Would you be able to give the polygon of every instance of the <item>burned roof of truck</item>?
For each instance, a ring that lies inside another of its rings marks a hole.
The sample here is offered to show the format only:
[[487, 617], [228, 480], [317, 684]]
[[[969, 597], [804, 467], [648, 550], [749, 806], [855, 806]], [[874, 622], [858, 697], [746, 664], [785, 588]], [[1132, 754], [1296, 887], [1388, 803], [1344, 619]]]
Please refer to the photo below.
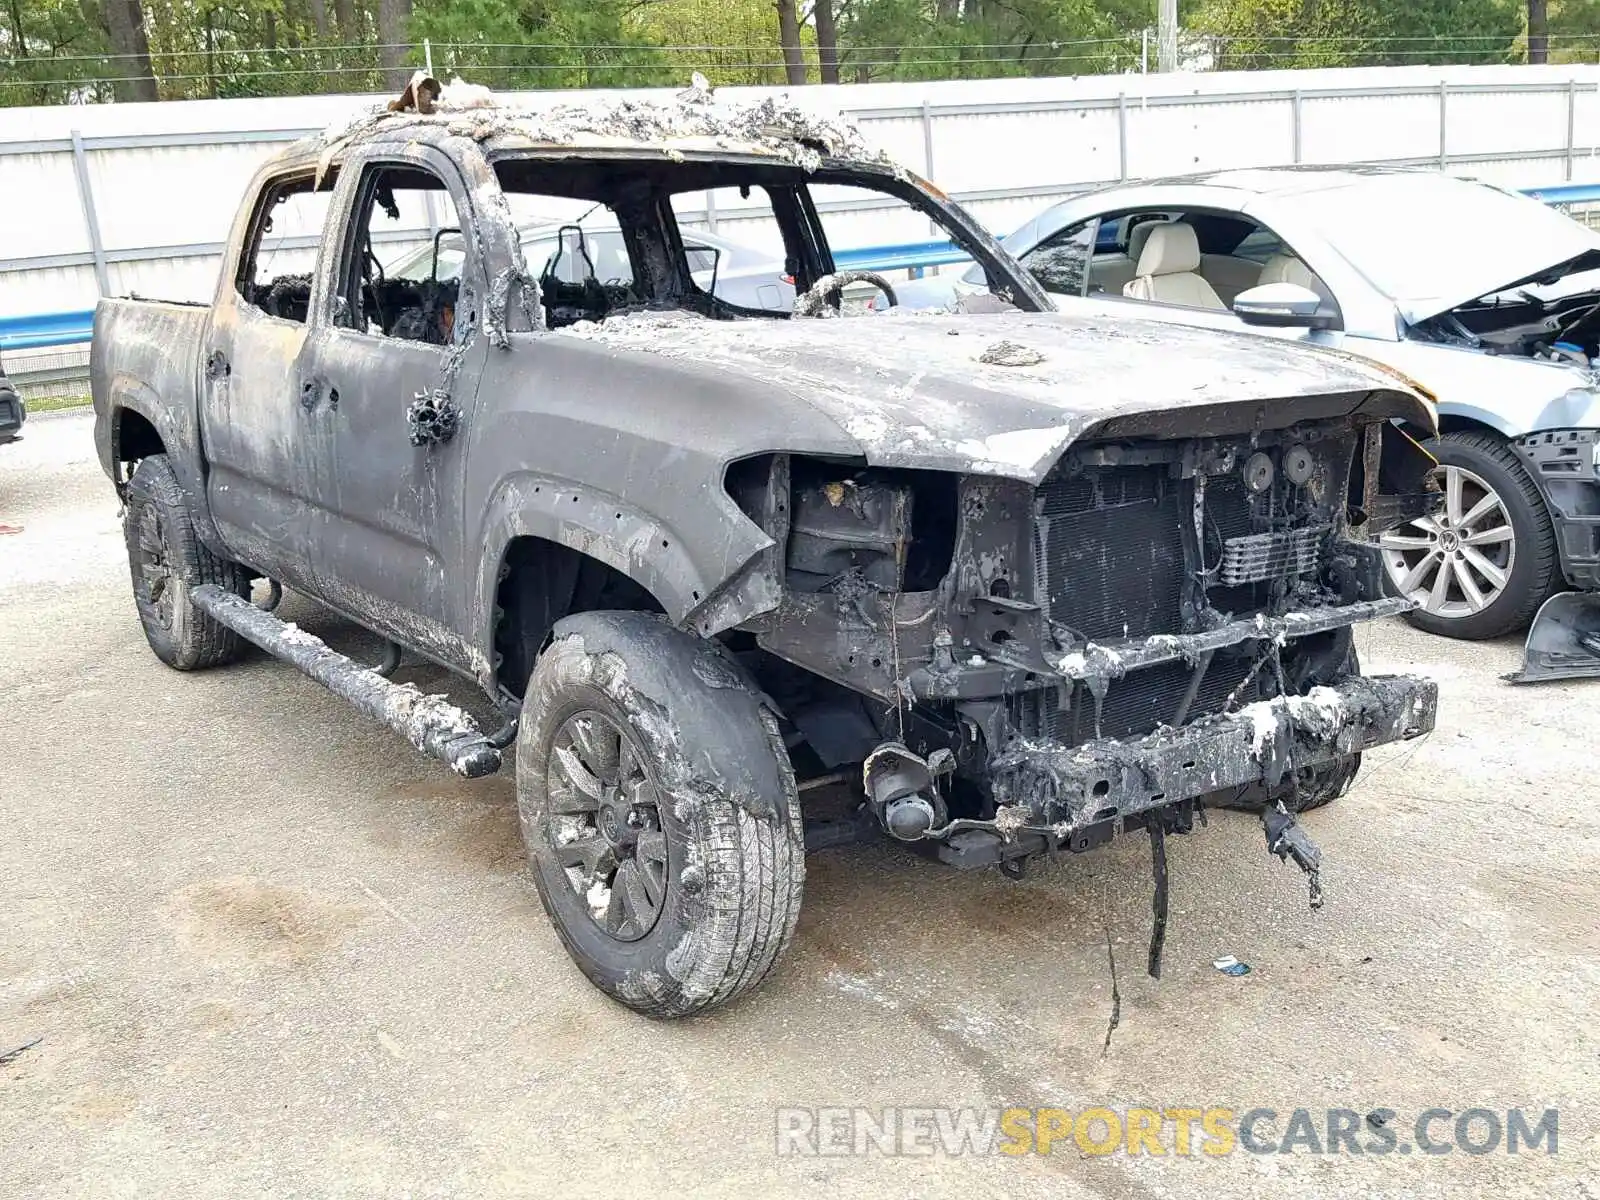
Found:
[[855, 125], [845, 118], [808, 111], [785, 96], [745, 102], [721, 98], [697, 75], [693, 86], [670, 97], [626, 96], [575, 104], [527, 106], [457, 79], [418, 105], [414, 95], [419, 83], [438, 85], [425, 77], [413, 80], [399, 101], [368, 110], [347, 123], [330, 127], [309, 142], [325, 161], [355, 143], [413, 137], [426, 131], [469, 138], [492, 149], [560, 149], [608, 152], [635, 150], [645, 154], [755, 156], [788, 162], [809, 171], [832, 159], [894, 167], [887, 154], [869, 145]]

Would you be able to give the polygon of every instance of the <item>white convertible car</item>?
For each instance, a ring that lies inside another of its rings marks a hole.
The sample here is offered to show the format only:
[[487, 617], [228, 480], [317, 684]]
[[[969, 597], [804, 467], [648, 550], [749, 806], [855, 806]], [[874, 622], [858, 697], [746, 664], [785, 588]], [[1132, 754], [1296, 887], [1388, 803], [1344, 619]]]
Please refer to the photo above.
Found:
[[[1185, 324], [1237, 329], [1245, 325], [1370, 357], [1400, 370], [1437, 397], [1443, 436], [1430, 446], [1441, 464], [1444, 511], [1384, 538], [1385, 559], [1394, 585], [1422, 605], [1411, 617], [1421, 628], [1459, 638], [1491, 638], [1523, 627], [1547, 598], [1567, 588], [1600, 589], [1600, 235], [1537, 200], [1433, 172], [1371, 168], [1296, 167], [1243, 170], [1117, 186], [1055, 204], [1003, 241], [1057, 298], [1062, 311], [1130, 312]], [[903, 307], [945, 307], [986, 290], [980, 267], [896, 287]]]

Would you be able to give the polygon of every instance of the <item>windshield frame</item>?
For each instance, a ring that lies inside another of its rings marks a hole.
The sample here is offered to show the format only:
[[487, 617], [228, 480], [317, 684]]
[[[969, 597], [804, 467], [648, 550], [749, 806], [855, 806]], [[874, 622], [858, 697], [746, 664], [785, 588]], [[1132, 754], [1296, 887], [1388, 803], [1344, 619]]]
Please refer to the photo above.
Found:
[[[995, 293], [1009, 293], [1009, 302], [1023, 310], [1048, 313], [1056, 308], [1042, 288], [993, 235], [967, 211], [937, 187], [910, 170], [892, 163], [821, 157], [814, 167], [764, 155], [702, 149], [635, 147], [585, 147], [581, 157], [596, 161], [636, 161], [656, 167], [681, 168], [686, 175], [698, 169], [725, 167], [732, 175], [742, 168], [796, 175], [796, 182], [807, 185], [836, 183], [876, 191], [904, 202], [939, 227], [942, 234], [985, 268]], [[570, 147], [525, 144], [516, 138], [498, 137], [489, 140], [483, 147], [492, 170], [509, 160], [574, 157]], [[699, 179], [668, 189], [671, 195], [727, 184]]]

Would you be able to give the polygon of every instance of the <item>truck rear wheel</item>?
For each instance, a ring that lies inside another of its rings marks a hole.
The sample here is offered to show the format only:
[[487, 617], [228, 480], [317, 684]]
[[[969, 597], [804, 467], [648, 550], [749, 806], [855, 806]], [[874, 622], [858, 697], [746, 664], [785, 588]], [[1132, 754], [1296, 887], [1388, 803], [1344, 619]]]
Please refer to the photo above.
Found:
[[241, 595], [248, 595], [250, 576], [245, 569], [210, 552], [197, 537], [181, 487], [166, 455], [154, 455], [141, 460], [127, 483], [124, 530], [137, 611], [149, 646], [160, 660], [177, 670], [192, 670], [221, 665], [237, 658], [242, 644], [238, 636], [194, 607], [187, 598], [190, 589], [201, 584], [212, 583]]
[[538, 659], [526, 692], [517, 747], [517, 791], [525, 848], [542, 902], [569, 954], [592, 982], [609, 996], [646, 1015], [674, 1018], [713, 1008], [756, 986], [772, 969], [793, 933], [803, 888], [804, 845], [796, 782], [774, 715], [754, 683], [715, 645], [676, 630], [652, 613], [586, 613], [557, 623], [552, 643]]

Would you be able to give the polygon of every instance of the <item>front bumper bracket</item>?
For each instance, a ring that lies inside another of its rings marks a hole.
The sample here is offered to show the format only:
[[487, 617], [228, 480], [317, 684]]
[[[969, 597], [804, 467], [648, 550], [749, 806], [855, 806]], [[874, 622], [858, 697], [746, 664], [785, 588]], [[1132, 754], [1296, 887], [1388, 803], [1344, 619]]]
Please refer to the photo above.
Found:
[[1045, 851], [1093, 849], [1123, 830], [1144, 827], [1159, 811], [1192, 810], [1197, 802], [1224, 792], [1239, 795], [1254, 787], [1278, 789], [1295, 781], [1298, 772], [1385, 744], [1413, 739], [1434, 729], [1438, 687], [1432, 680], [1411, 676], [1352, 677], [1334, 686], [1313, 688], [1308, 695], [1260, 701], [1234, 712], [1203, 717], [1181, 728], [1164, 727], [1140, 739], [1104, 739], [1074, 746], [1022, 739], [989, 764], [997, 808], [992, 819], [958, 818], [925, 833], [937, 858], [957, 867], [980, 867]]

